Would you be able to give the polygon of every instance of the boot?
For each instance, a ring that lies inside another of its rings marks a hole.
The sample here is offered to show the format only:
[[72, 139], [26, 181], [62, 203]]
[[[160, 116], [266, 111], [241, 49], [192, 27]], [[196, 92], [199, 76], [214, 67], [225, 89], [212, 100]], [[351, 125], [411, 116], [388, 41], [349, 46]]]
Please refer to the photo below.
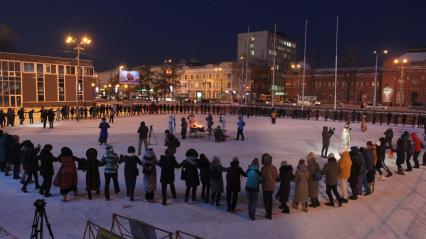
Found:
[[400, 175], [405, 175], [405, 173], [404, 173], [402, 168], [398, 169], [398, 172], [396, 172]]
[[330, 201], [332, 202], [326, 203], [324, 204], [330, 207], [334, 207], [334, 202]]
[[319, 199], [317, 198], [315, 198], [316, 207], [319, 207], [320, 205]]
[[311, 205], [310, 203], [309, 207], [314, 207], [315, 209], [316, 205], [316, 201], [315, 198], [311, 198]]
[[28, 192], [25, 186], [24, 185], [21, 189], [22, 192], [27, 193], [28, 193]]

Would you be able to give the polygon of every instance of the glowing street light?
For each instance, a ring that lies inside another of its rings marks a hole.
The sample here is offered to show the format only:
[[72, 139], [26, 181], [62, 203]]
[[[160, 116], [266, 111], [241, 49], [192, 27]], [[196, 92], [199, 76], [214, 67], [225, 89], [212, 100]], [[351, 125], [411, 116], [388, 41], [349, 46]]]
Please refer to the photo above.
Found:
[[373, 101], [373, 107], [376, 107], [377, 97], [377, 83], [378, 65], [378, 59], [380, 55], [383, 55], [388, 53], [388, 50], [384, 50], [380, 53], [379, 53], [375, 50], [372, 52], [376, 55], [375, 68], [375, 75], [374, 84]]
[[85, 36], [84, 36], [80, 39], [77, 38], [71, 35], [70, 35], [66, 37], [65, 42], [66, 44], [70, 45], [74, 48], [73, 49], [77, 51], [77, 70], [76, 89], [76, 104], [78, 107], [79, 97], [79, 90], [80, 88], [82, 92], [82, 82], [80, 87], [79, 88], [80, 72], [80, 55], [81, 51], [84, 51], [86, 46], [90, 45], [92, 41], [89, 37]]
[[394, 59], [394, 64], [401, 68], [401, 79], [399, 81], [400, 85], [399, 94], [399, 105], [402, 106], [404, 97], [403, 96], [403, 86], [404, 78], [403, 80], [404, 74], [404, 70], [405, 66], [404, 65], [408, 63], [408, 59], [405, 58], [401, 60], [399, 59]]

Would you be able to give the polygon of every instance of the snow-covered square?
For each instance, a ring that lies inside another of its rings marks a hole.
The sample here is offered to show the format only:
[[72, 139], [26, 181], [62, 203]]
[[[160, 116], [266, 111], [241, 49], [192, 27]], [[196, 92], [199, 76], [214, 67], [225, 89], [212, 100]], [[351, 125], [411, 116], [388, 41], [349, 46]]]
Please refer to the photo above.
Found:
[[[76, 198], [70, 194], [68, 202], [62, 202], [58, 188], [53, 187], [51, 191], [54, 196], [46, 199], [46, 210], [56, 238], [82, 238], [86, 221], [90, 220], [109, 229], [111, 225], [111, 214], [116, 213], [138, 219], [170, 231], [182, 230], [206, 238], [396, 238], [424, 238], [426, 231], [426, 166], [402, 176], [395, 175], [380, 182], [376, 174], [376, 184], [374, 193], [339, 207], [332, 208], [322, 205], [328, 201], [325, 191], [325, 183], [320, 183], [320, 196], [321, 206], [305, 212], [291, 208], [289, 214], [283, 214], [278, 208], [278, 203], [274, 200], [272, 220], [265, 219], [261, 193], [259, 194], [256, 220], [252, 221], [248, 218], [246, 195], [244, 189], [245, 179], [242, 180], [242, 189], [236, 213], [228, 213], [225, 206], [214, 207], [199, 200], [199, 188], [196, 203], [184, 203], [183, 196], [185, 187], [180, 178], [180, 170], [176, 170], [176, 188], [178, 196], [176, 200], [169, 199], [169, 206], [161, 205], [161, 191], [158, 174], [157, 190], [154, 203], [147, 202], [144, 197], [142, 176], [138, 176], [134, 202], [129, 201], [125, 194], [125, 188], [122, 164], [119, 170], [119, 179], [121, 191], [117, 196], [113, 193], [110, 201], [105, 201], [103, 193], [103, 168], [100, 169], [102, 182], [101, 194], [90, 201], [85, 190], [85, 172], [78, 171], [78, 184], [79, 194]], [[295, 168], [299, 159], [305, 158], [310, 151], [319, 156], [321, 149], [321, 132], [323, 126], [331, 126], [336, 128], [336, 135], [332, 137], [329, 151], [338, 155], [343, 122], [304, 120], [278, 119], [276, 125], [272, 125], [269, 118], [259, 117], [245, 118], [245, 141], [235, 141], [237, 116], [227, 115], [227, 135], [230, 136], [226, 142], [216, 143], [205, 134], [201, 137], [180, 140], [182, 145], [177, 150], [176, 157], [178, 162], [184, 161], [186, 149], [193, 148], [200, 153], [205, 153], [210, 160], [214, 156], [220, 157], [223, 165], [227, 167], [234, 156], [239, 157], [241, 168], [246, 169], [254, 157], [260, 158], [264, 152], [272, 155], [274, 165], [279, 169], [280, 162], [285, 160]], [[97, 149], [100, 157], [105, 151], [104, 146], [99, 146], [98, 140], [99, 130], [99, 119], [89, 120], [55, 122], [55, 129], [43, 129], [40, 124], [19, 126], [12, 128], [4, 128], [5, 132], [19, 135], [21, 140], [30, 139], [36, 144], [52, 144], [54, 156], [59, 154], [61, 147], [66, 146], [71, 148], [76, 157], [85, 157], [86, 149], [93, 147]], [[18, 238], [29, 238], [34, 212], [33, 202], [41, 197], [34, 188], [34, 183], [28, 187], [29, 193], [21, 193], [19, 182], [1, 174], [0, 179], [0, 226]], [[109, 142], [117, 153], [124, 155], [129, 145], [137, 146], [138, 140], [137, 129], [141, 121], [153, 126], [158, 145], [152, 145], [158, 158], [164, 151], [164, 131], [167, 127], [167, 115], [146, 115], [137, 117], [117, 117], [109, 130]], [[351, 145], [363, 146], [370, 140], [376, 143], [388, 126], [368, 125], [368, 132], [361, 132], [359, 124], [352, 124]], [[423, 129], [391, 125], [395, 133], [394, 142], [404, 130], [422, 135]], [[197, 121], [205, 125], [206, 115], [197, 114]], [[394, 172], [396, 168], [394, 160], [386, 160]], [[317, 156], [321, 168], [327, 160]], [[176, 115], [177, 121], [188, 115]], [[225, 196], [222, 194], [222, 205], [226, 204]], [[218, 124], [218, 116], [214, 115], [214, 123]], [[60, 165], [55, 162], [55, 173]], [[291, 198], [294, 192], [292, 183]], [[181, 126], [177, 126], [178, 133]], [[174, 134], [180, 138], [179, 133]]]

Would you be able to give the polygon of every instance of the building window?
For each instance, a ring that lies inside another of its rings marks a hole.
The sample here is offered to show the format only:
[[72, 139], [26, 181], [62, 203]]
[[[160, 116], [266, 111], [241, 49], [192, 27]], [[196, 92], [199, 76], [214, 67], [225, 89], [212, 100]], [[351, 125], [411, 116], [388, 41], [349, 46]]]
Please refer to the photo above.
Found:
[[92, 76], [94, 75], [94, 71], [93, 67], [84, 67], [84, 75], [87, 76]]
[[45, 100], [44, 91], [44, 81], [43, 68], [43, 64], [37, 64], [37, 100], [39, 101], [43, 101]]
[[75, 66], [66, 66], [66, 74], [69, 75], [75, 75]]
[[34, 73], [34, 63], [24, 63], [24, 73]]
[[59, 74], [58, 81], [58, 100], [61, 101], [65, 101], [65, 87], [64, 70], [64, 66], [60, 65], [58, 69]]
[[46, 67], [46, 74], [56, 74], [56, 65], [47, 64], [45, 65]]

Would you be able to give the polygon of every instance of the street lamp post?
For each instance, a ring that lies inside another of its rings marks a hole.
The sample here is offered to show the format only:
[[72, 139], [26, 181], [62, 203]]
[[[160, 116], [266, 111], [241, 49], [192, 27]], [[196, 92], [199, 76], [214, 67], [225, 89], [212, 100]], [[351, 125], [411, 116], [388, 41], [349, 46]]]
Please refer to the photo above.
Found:
[[293, 70], [297, 71], [297, 85], [298, 89], [297, 92], [297, 96], [299, 99], [300, 91], [300, 71], [301, 65], [299, 64], [292, 64], [291, 67]]
[[403, 105], [403, 101], [405, 97], [403, 95], [403, 88], [404, 78], [403, 80], [404, 74], [404, 68], [407, 68], [403, 66], [408, 63], [408, 60], [406, 59], [398, 60], [400, 59], [395, 59], [394, 62], [395, 65], [400, 65], [401, 71], [401, 77], [399, 81], [400, 85], [399, 94], [399, 105], [401, 106]]
[[[79, 96], [78, 94], [79, 90], [79, 84], [80, 76], [79, 72], [80, 68], [80, 57], [81, 51], [84, 51], [85, 49], [84, 47], [88, 46], [91, 44], [92, 40], [89, 38], [85, 36], [80, 39], [74, 37], [70, 35], [66, 38], [65, 42], [73, 47], [73, 49], [77, 51], [77, 68], [76, 91], [76, 105], [78, 108]], [[83, 85], [80, 86], [83, 88]]]
[[387, 49], [379, 53], [375, 50], [374, 49], [374, 53], [376, 57], [375, 62], [375, 73], [374, 84], [373, 101], [373, 108], [377, 107], [376, 106], [377, 100], [377, 85], [378, 67], [378, 59], [380, 55], [383, 55], [388, 53]]

